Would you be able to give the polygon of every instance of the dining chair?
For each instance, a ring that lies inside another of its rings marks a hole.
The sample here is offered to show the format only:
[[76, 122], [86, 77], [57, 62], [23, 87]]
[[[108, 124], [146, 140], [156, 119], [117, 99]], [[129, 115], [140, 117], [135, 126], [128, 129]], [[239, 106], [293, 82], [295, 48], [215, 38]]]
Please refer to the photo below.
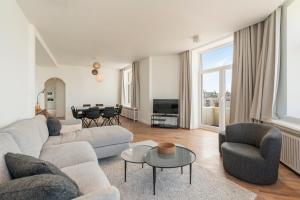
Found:
[[113, 125], [113, 121], [111, 120], [113, 120], [115, 116], [116, 110], [114, 107], [105, 107], [103, 111], [102, 118], [103, 118], [103, 122], [102, 122], [101, 126], [108, 125]]
[[83, 107], [91, 107], [91, 104], [83, 104]]
[[103, 104], [96, 104], [97, 107], [103, 107], [105, 105]]
[[117, 121], [118, 125], [121, 125], [120, 118], [120, 114], [121, 116], [123, 106], [121, 105], [116, 104], [119, 106], [115, 109], [115, 114], [114, 119]]
[[92, 123], [93, 121], [96, 126], [99, 126], [98, 122], [98, 118], [99, 119], [101, 115], [100, 114], [100, 109], [97, 107], [92, 107], [90, 108], [85, 111], [85, 115], [88, 120], [89, 118], [89, 121], [87, 125], [87, 127], [90, 127]]
[[72, 114], [75, 119], [80, 119], [82, 122], [83, 127], [87, 127], [87, 123], [85, 119], [85, 116], [83, 112], [79, 112], [74, 106], [71, 106], [71, 108]]

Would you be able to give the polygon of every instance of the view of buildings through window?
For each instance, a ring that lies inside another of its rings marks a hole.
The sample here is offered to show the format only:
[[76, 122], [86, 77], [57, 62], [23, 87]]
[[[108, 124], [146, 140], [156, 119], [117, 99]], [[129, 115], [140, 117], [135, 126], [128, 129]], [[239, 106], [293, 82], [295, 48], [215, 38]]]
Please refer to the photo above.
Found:
[[125, 70], [124, 74], [125, 96], [125, 105], [127, 106], [131, 106], [132, 94], [132, 68], [128, 68], [130, 69]]
[[202, 68], [202, 122], [200, 122], [204, 125], [219, 127], [220, 123], [223, 123], [223, 127], [224, 125], [229, 123], [230, 104], [231, 98], [231, 84], [232, 72], [231, 68], [233, 55], [233, 46], [234, 45], [230, 44], [223, 47], [218, 48], [210, 50], [201, 54]]

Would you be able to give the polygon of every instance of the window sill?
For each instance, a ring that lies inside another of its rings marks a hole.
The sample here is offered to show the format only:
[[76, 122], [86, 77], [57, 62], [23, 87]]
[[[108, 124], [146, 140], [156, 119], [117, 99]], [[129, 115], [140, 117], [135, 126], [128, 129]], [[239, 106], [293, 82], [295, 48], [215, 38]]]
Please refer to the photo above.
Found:
[[124, 105], [123, 108], [134, 110], [137, 110], [137, 108], [135, 108], [130, 105]]
[[273, 119], [272, 122], [274, 125], [278, 125], [278, 126], [283, 128], [284, 129], [288, 129], [286, 130], [291, 131], [298, 135], [300, 135], [300, 124], [292, 123], [287, 121], [281, 120], [279, 120]]

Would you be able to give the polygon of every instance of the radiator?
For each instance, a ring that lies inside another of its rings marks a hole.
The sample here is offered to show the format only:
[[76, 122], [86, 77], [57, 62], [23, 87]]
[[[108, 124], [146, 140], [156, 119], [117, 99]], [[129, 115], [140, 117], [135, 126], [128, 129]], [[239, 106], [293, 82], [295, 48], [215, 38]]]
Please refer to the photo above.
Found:
[[293, 170], [297, 173], [300, 174], [300, 138], [292, 135], [285, 132], [282, 132], [282, 145], [281, 158], [281, 162], [283, 163]]
[[138, 110], [136, 108], [124, 107], [123, 107], [121, 115], [124, 117], [131, 119], [135, 121], [137, 121], [138, 117]]

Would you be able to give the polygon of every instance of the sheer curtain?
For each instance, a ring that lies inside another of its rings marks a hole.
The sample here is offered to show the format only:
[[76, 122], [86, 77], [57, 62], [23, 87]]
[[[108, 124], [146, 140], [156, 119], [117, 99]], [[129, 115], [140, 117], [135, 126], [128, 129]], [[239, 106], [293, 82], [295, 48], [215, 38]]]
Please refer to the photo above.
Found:
[[180, 101], [180, 127], [183, 128], [190, 128], [191, 118], [191, 84], [192, 86], [191, 79], [191, 58], [190, 51], [186, 51], [180, 54], [180, 95], [179, 93]]
[[261, 121], [268, 121], [272, 119], [272, 110], [274, 90], [275, 74], [277, 65], [276, 48], [276, 21], [279, 10], [278, 10], [273, 13], [264, 21], [248, 27], [236, 32], [234, 35], [234, 54], [232, 71], [232, 94], [230, 118], [230, 123], [243, 122], [249, 122], [254, 120]]
[[121, 69], [120, 70], [120, 101], [121, 105], [125, 105], [125, 84], [124, 82], [125, 78], [124, 80], [125, 73], [124, 75], [125, 68]]
[[132, 65], [132, 107], [135, 108], [139, 108], [140, 104], [140, 85], [139, 68], [139, 63], [138, 61], [134, 61]]

